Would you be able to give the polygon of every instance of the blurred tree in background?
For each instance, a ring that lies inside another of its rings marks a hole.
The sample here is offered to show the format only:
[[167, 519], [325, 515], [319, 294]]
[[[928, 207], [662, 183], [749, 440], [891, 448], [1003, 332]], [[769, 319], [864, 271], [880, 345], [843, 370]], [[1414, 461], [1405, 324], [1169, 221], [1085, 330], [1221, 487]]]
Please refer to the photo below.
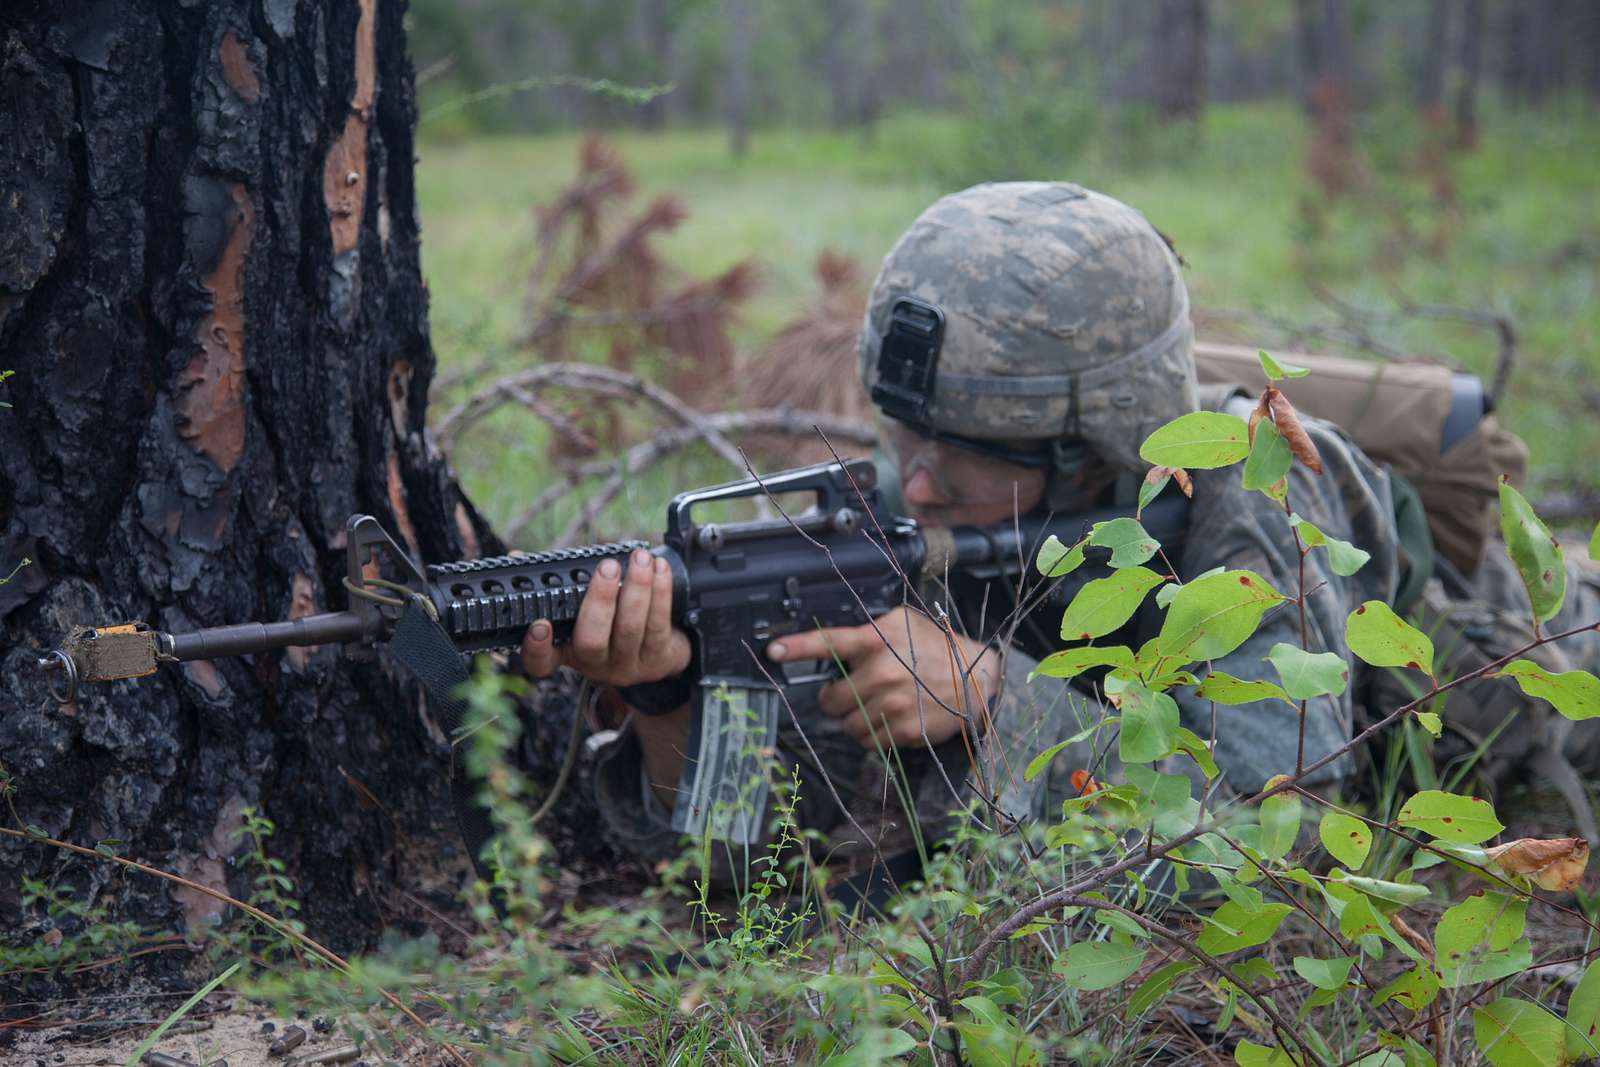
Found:
[[762, 0], [417, 0], [411, 6], [411, 38], [423, 80], [424, 111], [455, 98], [543, 78], [571, 75], [635, 85], [671, 83], [674, 91], [641, 108], [573, 87], [495, 93], [462, 110], [451, 121], [476, 131], [537, 131], [581, 127], [747, 124], [750, 129], [787, 125], [871, 128], [877, 119], [899, 110], [956, 110], [980, 121], [1003, 114], [1041, 140], [1079, 141], [1092, 130], [1091, 110], [1134, 137], [1148, 123], [1193, 122], [1207, 103], [1295, 96], [1311, 111], [1319, 93], [1358, 110], [1395, 97], [1436, 109], [1452, 99], [1458, 124], [1471, 130], [1481, 85], [1519, 104], [1538, 105], [1572, 92], [1600, 97], [1600, 13], [1590, 0], [1291, 0], [1163, 0], [1138, 4], [1109, 0], [837, 0], [798, 4]]

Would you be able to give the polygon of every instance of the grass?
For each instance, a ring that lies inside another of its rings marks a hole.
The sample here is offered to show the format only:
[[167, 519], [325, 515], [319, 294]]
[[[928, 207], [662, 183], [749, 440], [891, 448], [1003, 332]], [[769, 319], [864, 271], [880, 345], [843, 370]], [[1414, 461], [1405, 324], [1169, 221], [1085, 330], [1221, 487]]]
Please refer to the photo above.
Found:
[[[758, 344], [815, 293], [811, 264], [824, 247], [858, 258], [867, 276], [901, 231], [933, 199], [977, 179], [1067, 177], [1135, 204], [1174, 241], [1188, 263], [1187, 278], [1197, 309], [1244, 309], [1299, 321], [1332, 321], [1310, 286], [1321, 283], [1355, 306], [1393, 309], [1396, 290], [1415, 301], [1507, 313], [1517, 323], [1522, 351], [1501, 415], [1533, 448], [1532, 492], [1595, 485], [1588, 459], [1600, 444], [1600, 425], [1591, 416], [1600, 388], [1600, 190], [1590, 166], [1600, 155], [1600, 120], [1572, 109], [1533, 114], [1492, 112], [1478, 151], [1455, 157], [1452, 173], [1462, 216], [1446, 248], [1436, 256], [1395, 238], [1395, 219], [1428, 233], [1439, 219], [1424, 178], [1410, 171], [1420, 130], [1410, 114], [1387, 112], [1363, 120], [1362, 142], [1377, 178], [1374, 191], [1323, 206], [1302, 169], [1310, 131], [1299, 113], [1284, 105], [1213, 106], [1195, 140], [1159, 133], [1134, 147], [1087, 145], [1072, 166], [1049, 176], [988, 173], [963, 157], [964, 127], [948, 116], [908, 115], [884, 122], [870, 142], [855, 135], [791, 130], [757, 132], [745, 159], [733, 160], [721, 131], [618, 132], [611, 136], [639, 180], [641, 198], [670, 192], [685, 201], [690, 217], [661, 247], [681, 268], [704, 275], [750, 256], [761, 262], [764, 284], [738, 327], [741, 343]], [[442, 364], [510, 366], [528, 358], [510, 347], [521, 313], [521, 282], [531, 262], [533, 205], [551, 198], [573, 171], [578, 135], [430, 140], [424, 126], [417, 174], [434, 341]], [[499, 522], [544, 483], [542, 431], [501, 425], [496, 445], [455, 459], [470, 494]], [[1410, 353], [1442, 356], [1486, 376], [1493, 371], [1497, 343], [1488, 332], [1457, 324], [1415, 322], [1375, 326], [1376, 336]], [[663, 475], [611, 510], [611, 525], [653, 512], [678, 483]], [[728, 468], [698, 456], [672, 470], [672, 478], [725, 479]], [[1234, 336], [1274, 346], [1265, 329], [1234, 325]]]

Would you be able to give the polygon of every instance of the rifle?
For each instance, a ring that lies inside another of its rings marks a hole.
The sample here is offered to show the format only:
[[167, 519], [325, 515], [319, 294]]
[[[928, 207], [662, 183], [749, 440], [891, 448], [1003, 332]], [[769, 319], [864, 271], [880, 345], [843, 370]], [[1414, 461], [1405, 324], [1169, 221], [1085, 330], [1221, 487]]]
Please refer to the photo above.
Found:
[[[763, 758], [776, 745], [782, 686], [811, 683], [839, 676], [833, 663], [767, 665], [766, 648], [773, 640], [804, 628], [859, 625], [907, 601], [907, 582], [958, 572], [977, 578], [1022, 577], [1038, 544], [1052, 531], [1071, 544], [1094, 522], [1127, 513], [1113, 510], [1052, 518], [1037, 516], [989, 527], [928, 528], [882, 510], [874, 464], [861, 459], [827, 463], [678, 494], [670, 501], [662, 544], [649, 549], [672, 569], [674, 623], [691, 636], [695, 697], [682, 779], [672, 817], [674, 830], [744, 844], [758, 840], [768, 790]], [[466, 710], [452, 690], [467, 676], [459, 654], [517, 647], [531, 622], [547, 620], [557, 641], [568, 640], [593, 571], [606, 558], [622, 562], [645, 541], [627, 541], [420, 566], [368, 515], [354, 515], [347, 523], [347, 610], [267, 623], [253, 622], [171, 634], [136, 623], [77, 629], [38, 664], [65, 677], [55, 699], [71, 703], [78, 684], [151, 675], [164, 664], [257, 653], [285, 647], [342, 643], [350, 654], [369, 657], [382, 643], [423, 682], [448, 732], [458, 732]], [[812, 504], [798, 515], [738, 522], [697, 521], [696, 510], [745, 498], [805, 494]], [[1188, 501], [1165, 493], [1143, 516], [1147, 532], [1170, 548], [1182, 540]], [[474, 855], [487, 835], [487, 822], [468, 786], [456, 775], [458, 814]], [[1072, 575], [1074, 589], [1096, 571], [1092, 562]]]

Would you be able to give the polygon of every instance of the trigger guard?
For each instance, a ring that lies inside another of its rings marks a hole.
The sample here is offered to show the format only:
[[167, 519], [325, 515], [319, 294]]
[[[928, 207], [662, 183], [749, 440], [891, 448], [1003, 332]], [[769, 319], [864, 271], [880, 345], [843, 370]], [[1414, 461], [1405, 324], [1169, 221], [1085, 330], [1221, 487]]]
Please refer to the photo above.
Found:
[[788, 685], [804, 685], [838, 680], [844, 674], [834, 660], [797, 660], [780, 663], [782, 681]]

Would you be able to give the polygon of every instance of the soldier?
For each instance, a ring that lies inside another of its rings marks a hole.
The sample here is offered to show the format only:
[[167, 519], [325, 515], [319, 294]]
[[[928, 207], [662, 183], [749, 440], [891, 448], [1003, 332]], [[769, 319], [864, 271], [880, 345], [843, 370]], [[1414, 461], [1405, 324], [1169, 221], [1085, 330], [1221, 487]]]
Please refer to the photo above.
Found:
[[[1146, 468], [1137, 451], [1151, 430], [1202, 406], [1248, 414], [1254, 398], [1196, 386], [1188, 296], [1175, 254], [1141, 214], [1110, 197], [1062, 183], [985, 184], [942, 198], [922, 214], [888, 254], [873, 287], [859, 343], [860, 380], [880, 407], [881, 485], [899, 489], [898, 510], [930, 526], [992, 523], [1041, 508], [1066, 515], [1105, 504], [1131, 505]], [[848, 678], [786, 693], [792, 716], [780, 733], [780, 763], [801, 767], [797, 819], [826, 837], [833, 856], [895, 851], [977, 796], [1002, 819], [1052, 818], [1079, 768], [1107, 771], [1109, 730], [1076, 746], [1029, 783], [1022, 773], [1031, 758], [1095, 716], [1093, 689], [1029, 673], [1056, 646], [1056, 619], [1008, 619], [1015, 591], [973, 581], [919, 590], [923, 608], [898, 608], [866, 625], [796, 634], [770, 647], [774, 661], [841, 658]], [[589, 589], [571, 645], [555, 648], [547, 625], [535, 623], [521, 649], [525, 666], [537, 678], [564, 664], [613, 691], [616, 706], [634, 712], [601, 756], [596, 785], [611, 833], [647, 859], [678, 854], [670, 820], [688, 729], [689, 640], [670, 625], [671, 580], [663, 564], [640, 552], [625, 569], [603, 564]], [[1426, 565], [1400, 551], [1391, 478], [1330, 423], [1304, 420], [1325, 468], [1319, 476], [1297, 463], [1288, 479], [1293, 509], [1327, 534], [1368, 551], [1371, 560], [1353, 577], [1335, 575], [1320, 552], [1305, 559], [1306, 631], [1309, 648], [1351, 658], [1343, 637], [1348, 614], [1366, 600], [1393, 601], [1406, 565]], [[1217, 567], [1252, 569], [1285, 593], [1301, 588], [1300, 558], [1281, 507], [1259, 493], [1244, 491], [1237, 468], [1195, 472], [1188, 535], [1173, 568], [1186, 580]], [[1256, 790], [1269, 776], [1294, 770], [1300, 739], [1298, 712], [1278, 702], [1215, 708], [1183, 688], [1174, 692], [1186, 727], [1216, 740], [1215, 759], [1233, 791]], [[879, 385], [884, 342], [904, 315], [942, 323], [932, 382], [920, 404]], [[1300, 614], [1279, 610], [1216, 667], [1240, 678], [1276, 680], [1265, 654], [1278, 641], [1301, 644]], [[1303, 756], [1308, 764], [1346, 742], [1355, 724], [1354, 685], [1340, 695], [1310, 702]], [[1137, 648], [1160, 621], [1149, 604], [1113, 642]], [[1348, 755], [1306, 780], [1311, 787], [1335, 790], [1352, 772]]]

